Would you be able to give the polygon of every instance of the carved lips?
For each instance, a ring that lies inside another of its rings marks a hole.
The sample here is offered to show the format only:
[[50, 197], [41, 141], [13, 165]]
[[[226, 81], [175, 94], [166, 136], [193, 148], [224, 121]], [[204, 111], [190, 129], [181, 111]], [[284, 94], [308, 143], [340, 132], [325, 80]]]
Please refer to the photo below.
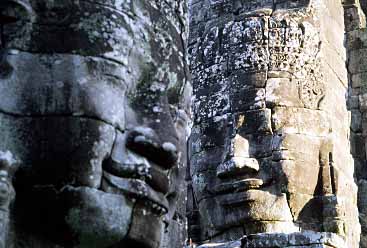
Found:
[[141, 199], [157, 214], [163, 214], [167, 213], [169, 205], [167, 200], [163, 194], [152, 189], [148, 184], [143, 181], [139, 179], [132, 179], [117, 177], [105, 172], [104, 175], [104, 180], [102, 184], [102, 189], [107, 192], [114, 193], [118, 193], [118, 191], [123, 194], [131, 197], [134, 199]]
[[112, 156], [103, 163], [103, 169], [104, 171], [102, 183], [102, 190], [108, 192], [127, 195], [134, 199], [142, 199], [156, 214], [165, 214], [168, 210], [168, 202], [165, 196], [169, 191], [169, 187], [170, 183], [168, 177], [168, 170], [177, 164], [178, 156], [177, 150], [175, 145], [171, 143], [161, 141], [161, 137], [158, 136], [153, 129], [146, 127], [137, 127], [121, 136], [121, 140], [116, 142], [115, 146], [120, 152], [112, 152]]
[[245, 179], [237, 181], [233, 183], [231, 182], [219, 184], [215, 189], [216, 194], [221, 194], [235, 192], [245, 191], [253, 189], [260, 189], [260, 188], [264, 183], [262, 179], [250, 178], [249, 179]]

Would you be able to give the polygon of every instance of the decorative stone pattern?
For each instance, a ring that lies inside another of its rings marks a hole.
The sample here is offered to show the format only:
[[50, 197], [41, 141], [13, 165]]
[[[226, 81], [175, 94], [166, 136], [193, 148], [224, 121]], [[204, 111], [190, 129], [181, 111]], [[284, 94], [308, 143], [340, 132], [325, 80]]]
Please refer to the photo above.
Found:
[[[313, 0], [295, 1], [226, 1], [194, 0], [189, 2], [190, 14], [189, 52], [193, 84], [194, 123], [190, 140], [190, 162], [188, 200], [189, 239], [193, 244], [210, 243], [203, 247], [225, 242], [234, 241], [222, 247], [235, 247], [242, 236], [263, 233], [282, 233], [286, 238], [289, 233], [297, 233], [303, 229], [318, 233], [327, 232], [345, 240], [346, 244], [334, 247], [358, 247], [360, 231], [357, 206], [357, 189], [354, 179], [354, 164], [350, 148], [350, 125], [346, 99], [348, 91], [348, 72], [346, 66], [346, 49], [344, 45], [344, 10], [341, 2]], [[329, 243], [311, 243], [304, 247], [333, 247]], [[253, 247], [293, 247], [287, 243], [282, 246], [248, 246]]]

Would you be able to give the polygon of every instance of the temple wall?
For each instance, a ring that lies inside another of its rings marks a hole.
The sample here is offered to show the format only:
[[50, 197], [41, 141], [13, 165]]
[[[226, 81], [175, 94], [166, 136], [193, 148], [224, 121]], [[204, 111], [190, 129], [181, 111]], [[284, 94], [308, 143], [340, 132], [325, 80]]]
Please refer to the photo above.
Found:
[[348, 107], [351, 112], [351, 149], [355, 164], [355, 178], [358, 183], [358, 200], [359, 218], [362, 231], [361, 236], [360, 247], [367, 247], [367, 223], [366, 219], [367, 209], [366, 192], [367, 186], [366, 147], [366, 114], [365, 99], [367, 78], [365, 57], [367, 36], [365, 15], [362, 10], [366, 8], [366, 1], [344, 1], [345, 13], [345, 30], [346, 36], [345, 41], [348, 59], [347, 64], [349, 84]]

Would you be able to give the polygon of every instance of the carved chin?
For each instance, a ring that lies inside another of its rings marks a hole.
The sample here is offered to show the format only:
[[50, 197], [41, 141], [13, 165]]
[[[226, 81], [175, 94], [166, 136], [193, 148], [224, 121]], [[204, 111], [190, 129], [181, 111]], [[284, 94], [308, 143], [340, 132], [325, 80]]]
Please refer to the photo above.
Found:
[[156, 207], [152, 207], [151, 201], [144, 199], [139, 199], [131, 200], [123, 194], [106, 193], [106, 192], [87, 187], [78, 187], [66, 186], [61, 193], [61, 200], [67, 204], [65, 223], [68, 235], [72, 238], [74, 247], [85, 248], [101, 248], [124, 247], [156, 248], [160, 247], [161, 236], [163, 228], [163, 217], [161, 212]]
[[78, 242], [77, 247], [97, 247], [102, 248], [111, 246], [118, 243], [126, 237], [132, 220], [133, 203], [126, 199], [123, 195], [119, 195], [107, 193], [90, 188], [80, 187], [76, 188], [68, 187], [61, 193], [68, 204], [67, 214], [65, 219], [68, 229]]
[[287, 201], [285, 194], [280, 194], [276, 195], [262, 190], [248, 190], [246, 191], [222, 195], [212, 198], [203, 199], [199, 205], [200, 210], [204, 219], [209, 220], [204, 228], [208, 233], [210, 235], [214, 236], [222, 232], [227, 229], [242, 226], [246, 227], [246, 234], [249, 234], [261, 232], [285, 232], [294, 231], [292, 224], [293, 220]]

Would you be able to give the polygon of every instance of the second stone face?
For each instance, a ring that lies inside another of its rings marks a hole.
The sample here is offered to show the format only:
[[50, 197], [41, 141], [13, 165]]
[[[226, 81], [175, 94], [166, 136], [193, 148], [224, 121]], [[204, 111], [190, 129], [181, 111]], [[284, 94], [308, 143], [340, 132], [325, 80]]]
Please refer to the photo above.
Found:
[[[251, 5], [234, 1], [207, 1], [203, 0], [190, 3], [191, 28], [189, 47], [194, 90], [194, 124], [190, 144], [191, 152], [190, 174], [192, 187], [188, 187], [193, 196], [189, 208], [189, 230], [193, 229], [192, 239], [196, 242], [222, 242], [238, 239], [245, 235], [261, 233], [291, 233], [303, 230], [318, 232], [328, 231], [344, 237], [353, 248], [357, 241], [351, 227], [356, 224], [354, 231], [358, 233], [358, 222], [355, 209], [347, 216], [346, 197], [345, 190], [355, 187], [351, 173], [353, 164], [350, 160], [347, 132], [349, 127], [346, 122], [341, 123], [337, 121], [341, 116], [347, 119], [346, 103], [343, 96], [347, 91], [344, 85], [329, 78], [341, 76], [344, 71], [330, 72], [329, 65], [339, 64], [339, 55], [333, 53], [338, 59], [333, 63], [329, 63], [329, 48], [322, 46], [328, 42], [338, 47], [340, 39], [327, 41], [322, 33], [328, 24], [323, 15], [333, 16], [332, 7], [322, 8], [313, 1], [276, 1], [270, 4], [266, 1], [251, 1]], [[327, 108], [333, 101], [333, 97], [340, 101], [337, 114]], [[355, 188], [351, 190], [355, 199]], [[342, 11], [340, 3], [336, 8]], [[331, 82], [337, 85], [332, 89]]]

